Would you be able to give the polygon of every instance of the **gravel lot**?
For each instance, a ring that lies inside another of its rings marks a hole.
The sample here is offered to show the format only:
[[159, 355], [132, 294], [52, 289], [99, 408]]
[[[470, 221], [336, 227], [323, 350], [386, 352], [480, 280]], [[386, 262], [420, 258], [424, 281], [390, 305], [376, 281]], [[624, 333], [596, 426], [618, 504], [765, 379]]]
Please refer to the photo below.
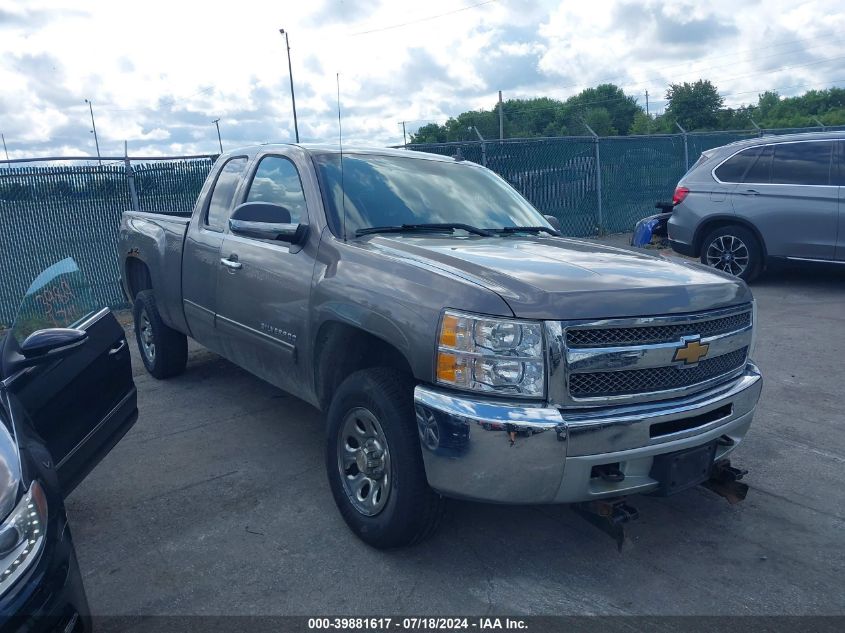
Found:
[[140, 412], [138, 424], [70, 498], [67, 503], [90, 603], [94, 614], [360, 614], [844, 614], [845, 430], [842, 348], [845, 337], [845, 272], [811, 268], [781, 272], [755, 283], [761, 325], [756, 357], [766, 381], [755, 424], [733, 462], [750, 470], [748, 500], [736, 506], [701, 488], [664, 499], [634, 498], [642, 518], [628, 528], [630, 542], [620, 554], [611, 539], [563, 506], [511, 507], [451, 502], [444, 525], [433, 539], [413, 549], [384, 553], [366, 547], [349, 532], [333, 504], [324, 473], [321, 414], [196, 345], [191, 348], [188, 372], [166, 383], [150, 378], [134, 357]]

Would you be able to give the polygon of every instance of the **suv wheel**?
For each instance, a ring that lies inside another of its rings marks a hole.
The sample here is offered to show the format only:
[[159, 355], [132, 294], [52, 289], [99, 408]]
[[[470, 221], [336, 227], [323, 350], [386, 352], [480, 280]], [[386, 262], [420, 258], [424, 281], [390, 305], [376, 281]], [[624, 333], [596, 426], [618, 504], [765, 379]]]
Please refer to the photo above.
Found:
[[750, 230], [738, 225], [731, 225], [716, 229], [708, 234], [702, 242], [701, 257], [701, 262], [709, 266], [729, 273], [749, 282], [756, 278], [762, 270], [763, 264], [762, 248], [758, 240]]
[[413, 406], [413, 382], [407, 377], [387, 368], [360, 370], [348, 377], [336, 391], [328, 411], [328, 431], [326, 445], [326, 468], [333, 496], [343, 518], [354, 533], [371, 546], [382, 549], [411, 545], [423, 540], [434, 532], [442, 515], [443, 499], [427, 485]]
[[138, 293], [135, 299], [133, 308], [134, 326], [138, 348], [147, 371], [157, 379], [165, 379], [182, 373], [186, 367], [187, 357], [187, 336], [165, 325], [160, 316], [152, 290], [145, 290]]

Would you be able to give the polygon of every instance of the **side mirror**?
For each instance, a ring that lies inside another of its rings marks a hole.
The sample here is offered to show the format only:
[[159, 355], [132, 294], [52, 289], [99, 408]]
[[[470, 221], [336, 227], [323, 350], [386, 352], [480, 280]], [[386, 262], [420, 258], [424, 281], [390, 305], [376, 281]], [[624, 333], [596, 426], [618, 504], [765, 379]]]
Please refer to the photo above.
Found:
[[544, 217], [549, 224], [556, 230], [561, 233], [562, 231], [561, 225], [557, 217], [550, 215], [544, 215]]
[[272, 203], [262, 202], [246, 202], [235, 208], [229, 221], [229, 226], [232, 233], [246, 237], [286, 242], [293, 244], [301, 244], [307, 236], [308, 225], [291, 223], [291, 212], [284, 206]]
[[34, 331], [22, 343], [20, 349], [21, 358], [14, 364], [19, 368], [27, 367], [49, 362], [66, 356], [85, 343], [89, 334], [84, 330], [68, 328], [52, 328]]

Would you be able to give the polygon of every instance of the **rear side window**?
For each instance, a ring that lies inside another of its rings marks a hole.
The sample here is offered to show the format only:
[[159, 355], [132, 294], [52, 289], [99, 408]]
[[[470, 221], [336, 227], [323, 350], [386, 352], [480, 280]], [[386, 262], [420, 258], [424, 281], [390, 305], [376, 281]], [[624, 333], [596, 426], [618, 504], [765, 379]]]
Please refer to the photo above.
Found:
[[212, 193], [206, 215], [206, 227], [216, 231], [223, 231], [232, 206], [232, 204], [239, 180], [245, 169], [248, 161], [247, 157], [238, 157], [228, 160], [219, 174]]
[[746, 173], [756, 161], [759, 156], [762, 152], [762, 148], [758, 146], [746, 149], [733, 156], [719, 166], [714, 172], [716, 176], [720, 181], [728, 183], [742, 183]]
[[773, 145], [763, 147], [761, 151], [750, 166], [745, 174], [742, 182], [747, 183], [766, 184], [771, 182], [771, 175], [772, 159], [774, 151]]
[[251, 202], [259, 201], [278, 204], [287, 208], [290, 212], [292, 223], [299, 224], [307, 217], [306, 204], [302, 186], [298, 171], [290, 160], [279, 156], [269, 156], [262, 158], [251, 183], [246, 201]]
[[834, 142], [800, 142], [779, 144], [774, 145], [771, 182], [775, 184], [825, 185], [830, 184], [830, 175]]

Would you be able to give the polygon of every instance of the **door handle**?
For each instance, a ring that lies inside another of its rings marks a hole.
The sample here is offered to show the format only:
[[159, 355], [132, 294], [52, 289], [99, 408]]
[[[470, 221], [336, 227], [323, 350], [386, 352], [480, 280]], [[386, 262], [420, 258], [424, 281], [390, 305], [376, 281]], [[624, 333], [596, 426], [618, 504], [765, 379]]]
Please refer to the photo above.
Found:
[[748, 189], [744, 191], [743, 190], [742, 195], [755, 196], [760, 195], [760, 193], [756, 190], [750, 189]]
[[230, 269], [235, 270], [242, 268], [242, 264], [237, 261], [237, 255], [233, 254], [228, 258], [221, 258], [220, 263]]
[[121, 352], [125, 348], [127, 344], [126, 339], [122, 339], [119, 344], [109, 350], [108, 355], [110, 356], [114, 356]]

